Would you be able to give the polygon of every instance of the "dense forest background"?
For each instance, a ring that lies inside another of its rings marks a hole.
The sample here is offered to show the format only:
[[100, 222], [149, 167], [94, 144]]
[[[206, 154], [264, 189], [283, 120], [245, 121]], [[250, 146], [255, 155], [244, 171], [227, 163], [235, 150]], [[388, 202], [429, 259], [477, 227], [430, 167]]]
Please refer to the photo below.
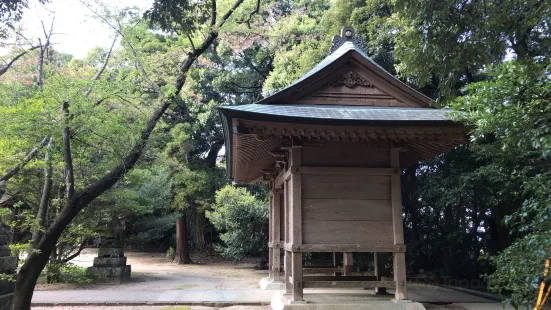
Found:
[[[222, 127], [215, 106], [252, 103], [290, 84], [326, 56], [333, 37], [345, 26], [352, 26], [366, 41], [366, 52], [385, 69], [434, 100], [435, 106], [462, 111], [454, 115], [472, 129], [469, 144], [403, 170], [403, 204], [407, 250], [408, 275], [428, 274], [437, 281], [466, 280], [510, 296], [515, 305], [533, 305], [540, 283], [551, 279], [543, 274], [551, 245], [550, 155], [551, 151], [551, 75], [549, 70], [551, 6], [550, 1], [495, 1], [315, 0], [201, 1], [196, 2], [156, 0], [145, 14], [131, 8], [114, 13], [96, 4], [89, 9], [114, 30], [112, 49], [93, 48], [83, 60], [59, 52], [50, 44], [56, 20], [44, 21], [44, 37], [34, 42], [22, 36], [17, 25], [22, 13], [2, 3], [1, 47], [8, 49], [0, 74], [0, 208], [15, 230], [13, 251], [21, 254], [46, 243], [40, 243], [43, 233], [65, 215], [65, 206], [81, 196], [72, 196], [112, 173], [121, 171], [111, 186], [79, 210], [52, 246], [46, 269], [68, 263], [83, 247], [106, 243], [165, 251], [176, 246], [176, 226], [180, 227], [181, 245], [170, 253], [181, 263], [190, 263], [189, 251], [215, 250], [236, 261], [246, 256], [266, 256], [267, 198], [264, 184], [234, 187], [226, 180]], [[158, 103], [168, 103], [144, 141], [144, 128], [150, 128], [151, 115], [156, 116]], [[355, 261], [357, 270], [370, 270], [371, 258], [365, 255]], [[128, 162], [128, 155], [143, 145], [135, 163]], [[228, 16], [208, 17], [211, 6], [214, 12], [234, 12]]]

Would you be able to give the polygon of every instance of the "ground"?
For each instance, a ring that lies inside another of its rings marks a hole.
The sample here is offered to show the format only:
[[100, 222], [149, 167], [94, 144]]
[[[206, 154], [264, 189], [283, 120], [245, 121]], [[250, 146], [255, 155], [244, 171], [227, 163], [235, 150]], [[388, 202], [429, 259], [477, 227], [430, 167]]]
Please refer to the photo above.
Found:
[[[267, 310], [270, 306], [258, 306], [266, 304], [264, 300], [269, 300], [274, 292], [259, 290], [258, 283], [260, 279], [267, 276], [267, 270], [256, 269], [257, 260], [252, 260], [237, 264], [233, 264], [229, 261], [214, 255], [192, 255], [193, 265], [180, 265], [169, 262], [163, 253], [136, 252], [126, 251], [128, 262], [132, 267], [132, 278], [130, 282], [117, 285], [101, 284], [39, 284], [32, 303], [55, 304], [77, 301], [85, 306], [55, 306], [46, 308], [60, 310], [196, 310], [219, 309], [214, 307], [186, 306], [116, 306], [112, 307], [86, 305], [92, 303], [104, 303], [110, 300], [115, 303], [122, 302], [126, 304], [146, 301], [173, 300], [190, 304], [200, 301], [228, 301], [223, 309], [234, 310]], [[428, 288], [411, 285], [410, 293], [423, 302], [427, 310], [497, 310], [503, 307], [498, 304], [466, 304], [481, 301], [478, 297], [432, 286]], [[86, 249], [73, 263], [85, 267], [91, 266], [97, 251], [96, 249]], [[449, 304], [442, 302], [450, 298], [460, 300], [465, 304]], [[249, 302], [249, 306], [231, 306], [237, 299], [241, 305]], [[32, 307], [36, 309], [47, 309], [42, 307]], [[425, 300], [435, 301], [425, 304]], [[205, 305], [214, 305], [211, 303], [201, 303]], [[364, 296], [362, 290], [359, 296]], [[260, 299], [264, 302], [255, 302]]]
[[[120, 285], [88, 284], [55, 284], [51, 285], [43, 284], [37, 285], [37, 290], [67, 290], [71, 289], [118, 290], [213, 290], [258, 288], [259, 279], [267, 275], [267, 270], [256, 270], [256, 259], [233, 265], [230, 260], [224, 260], [217, 256], [204, 254], [191, 256], [195, 264], [189, 265], [178, 265], [167, 260], [164, 253], [136, 252], [126, 251], [127, 264], [131, 265], [132, 272], [131, 281]], [[98, 249], [85, 249], [81, 255], [72, 262], [80, 266], [87, 267], [92, 265], [93, 259], [96, 255]]]

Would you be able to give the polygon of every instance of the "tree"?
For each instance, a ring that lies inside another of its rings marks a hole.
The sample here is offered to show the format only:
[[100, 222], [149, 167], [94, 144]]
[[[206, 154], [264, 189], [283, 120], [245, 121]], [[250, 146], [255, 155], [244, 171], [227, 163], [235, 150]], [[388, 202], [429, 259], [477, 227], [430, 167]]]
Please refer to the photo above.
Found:
[[[66, 199], [62, 208], [36, 247], [21, 268], [17, 276], [15, 293], [12, 308], [17, 309], [30, 309], [30, 303], [36, 281], [47, 262], [50, 254], [63, 232], [78, 214], [95, 199], [116, 184], [136, 163], [142, 154], [155, 127], [169, 106], [179, 100], [179, 93], [185, 83], [188, 72], [195, 61], [212, 43], [218, 37], [220, 29], [244, 0], [238, 0], [231, 4], [224, 15], [217, 16], [216, 1], [192, 3], [189, 4], [189, 9], [180, 13], [187, 12], [191, 14], [190, 23], [199, 23], [194, 14], [206, 7], [211, 7], [209, 22], [205, 25], [200, 23], [197, 29], [206, 30], [206, 35], [197, 46], [193, 45], [191, 50], [181, 61], [176, 79], [171, 85], [163, 88], [149, 80], [149, 74], [145, 70], [130, 42], [125, 42], [128, 48], [135, 56], [133, 60], [141, 76], [148, 82], [148, 86], [159, 96], [158, 105], [152, 112], [131, 149], [121, 159], [119, 164], [111, 167], [107, 173], [78, 190], [74, 190], [74, 181], [70, 176], [74, 174], [74, 167], [71, 163], [72, 155], [68, 147], [71, 141], [70, 134], [66, 136], [66, 143], [64, 143], [64, 157], [66, 181]], [[68, 115], [76, 115], [65, 107], [66, 115], [64, 128], [70, 128], [70, 123]], [[152, 12], [160, 12], [163, 8], [159, 5], [163, 2], [155, 1]], [[152, 22], [159, 22], [163, 27], [164, 16], [157, 19], [154, 15], [150, 15]], [[124, 40], [124, 34], [121, 30], [117, 30]], [[69, 102], [64, 102], [62, 106], [69, 106]], [[186, 36], [193, 33], [181, 33]]]
[[523, 199], [523, 205], [505, 220], [516, 238], [509, 247], [491, 259], [497, 270], [488, 277], [490, 289], [510, 295], [510, 300], [515, 306], [531, 307], [535, 306], [537, 291], [541, 283], [549, 283], [548, 271], [544, 261], [551, 259], [549, 238], [551, 223], [549, 216], [549, 206], [551, 202], [548, 194], [551, 189], [549, 181], [551, 174], [548, 157], [551, 152], [551, 132], [548, 125], [550, 120], [549, 102], [551, 98], [551, 83], [548, 60], [541, 63], [510, 61], [504, 63], [489, 70], [487, 80], [469, 85], [466, 89], [467, 95], [456, 100], [455, 107], [466, 112], [465, 116], [466, 121], [473, 125], [473, 139], [477, 141], [492, 138], [502, 151], [499, 157], [512, 158], [517, 163], [509, 178], [521, 180], [523, 189], [519, 196]]
[[252, 195], [245, 188], [235, 187], [227, 185], [216, 192], [216, 202], [213, 206], [212, 210], [206, 213], [207, 217], [215, 226], [218, 231], [221, 232], [220, 238], [223, 242], [215, 248], [217, 251], [236, 262], [247, 256], [261, 256], [266, 257], [267, 252], [268, 234], [268, 214], [267, 201], [263, 201]]

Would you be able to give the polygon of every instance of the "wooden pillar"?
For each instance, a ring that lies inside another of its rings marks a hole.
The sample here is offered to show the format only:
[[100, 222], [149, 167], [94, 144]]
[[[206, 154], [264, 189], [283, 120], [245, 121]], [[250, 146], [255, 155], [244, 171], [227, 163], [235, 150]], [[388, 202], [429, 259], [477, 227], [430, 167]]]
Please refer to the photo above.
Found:
[[[299, 171], [301, 164], [301, 154], [302, 148], [293, 141], [293, 145], [290, 151], [290, 168], [291, 173], [289, 182], [290, 186], [290, 226], [291, 230], [290, 237], [290, 243], [293, 245], [302, 245], [302, 208], [301, 204], [302, 200], [301, 186], [302, 184], [301, 175]], [[302, 252], [292, 252], [292, 295], [291, 302], [303, 302], [303, 289], [302, 256]]]
[[285, 279], [285, 295], [291, 295], [291, 294], [293, 290], [293, 284], [290, 279], [292, 272], [292, 252], [288, 251], [285, 251], [284, 263]]
[[275, 189], [273, 192], [273, 204], [272, 217], [273, 221], [272, 228], [273, 246], [271, 255], [272, 263], [272, 272], [274, 281], [280, 281], [280, 269], [281, 263], [280, 259], [281, 255], [281, 230], [280, 232], [281, 225], [280, 220], [281, 222], [281, 190]]
[[[283, 185], [284, 183], [284, 219], [283, 217], [284, 223], [284, 243], [286, 244], [290, 243], [290, 200], [290, 196], [289, 181], [284, 180]], [[284, 266], [285, 288], [285, 295], [290, 295], [292, 292], [292, 283], [290, 282], [291, 272], [291, 251], [285, 251], [284, 260]]]
[[[400, 154], [398, 148], [392, 148], [390, 151], [390, 162], [391, 168], [395, 168], [391, 177], [391, 189], [392, 209], [394, 244], [397, 245], [404, 245], [404, 243], [402, 209], [401, 192], [401, 182], [400, 178], [401, 174], [400, 161], [399, 163]], [[394, 279], [396, 287], [395, 290], [395, 300], [403, 300], [408, 299], [407, 294], [406, 278], [405, 259], [405, 252], [393, 253]]]
[[[377, 281], [381, 281], [383, 276], [384, 277], [388, 277], [389, 275], [386, 268], [385, 267], [385, 263], [384, 259], [385, 253], [379, 253], [374, 253], [374, 266], [375, 276], [377, 277]], [[386, 287], [376, 287], [375, 289], [375, 293], [378, 294], [385, 294], [386, 292]]]
[[274, 279], [273, 258], [274, 254], [274, 235], [273, 237], [274, 231], [274, 203], [273, 182], [272, 182], [270, 187], [272, 187], [269, 194], [269, 238], [268, 242], [269, 246], [268, 265], [269, 273], [269, 278], [272, 282]]
[[343, 253], [343, 260], [344, 276], [350, 276], [352, 275], [353, 259], [353, 254], [351, 253]]

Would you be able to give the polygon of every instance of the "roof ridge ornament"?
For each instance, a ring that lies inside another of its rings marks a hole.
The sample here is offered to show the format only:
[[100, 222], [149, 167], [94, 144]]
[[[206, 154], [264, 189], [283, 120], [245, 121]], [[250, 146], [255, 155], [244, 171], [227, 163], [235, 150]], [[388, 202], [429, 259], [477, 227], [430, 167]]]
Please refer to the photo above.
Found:
[[341, 29], [341, 36], [335, 35], [332, 40], [332, 45], [329, 50], [329, 56], [346, 42], [350, 41], [358, 47], [365, 52], [366, 51], [365, 44], [365, 40], [361, 37], [357, 37], [355, 34], [355, 30], [351, 27], [345, 27]]

